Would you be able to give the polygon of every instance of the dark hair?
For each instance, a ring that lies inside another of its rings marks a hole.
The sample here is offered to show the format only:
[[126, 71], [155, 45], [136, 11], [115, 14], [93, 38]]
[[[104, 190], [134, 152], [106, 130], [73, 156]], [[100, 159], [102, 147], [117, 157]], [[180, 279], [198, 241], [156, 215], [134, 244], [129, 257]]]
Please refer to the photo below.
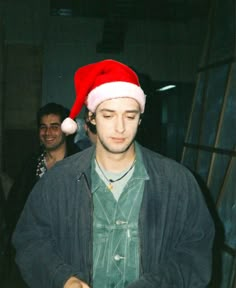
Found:
[[37, 115], [37, 124], [38, 128], [39, 128], [42, 117], [46, 115], [53, 114], [58, 115], [60, 118], [61, 123], [63, 120], [69, 116], [70, 110], [67, 108], [59, 104], [51, 102], [43, 106], [38, 110]]
[[84, 116], [84, 120], [89, 129], [93, 134], [97, 134], [96, 126], [95, 125], [91, 123], [91, 120], [95, 118], [95, 113], [91, 113], [93, 114], [89, 117], [89, 111], [87, 107], [86, 106]]

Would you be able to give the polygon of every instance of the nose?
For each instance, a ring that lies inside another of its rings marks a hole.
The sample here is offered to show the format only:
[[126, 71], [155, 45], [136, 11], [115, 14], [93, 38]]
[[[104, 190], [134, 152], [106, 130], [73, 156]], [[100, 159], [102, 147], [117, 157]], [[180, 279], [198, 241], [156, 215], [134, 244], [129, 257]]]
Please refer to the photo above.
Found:
[[116, 127], [115, 127], [117, 132], [122, 133], [125, 131], [125, 124], [124, 120], [122, 116], [118, 116], [116, 120]]
[[51, 132], [51, 127], [46, 127], [45, 130], [45, 135], [49, 135]]

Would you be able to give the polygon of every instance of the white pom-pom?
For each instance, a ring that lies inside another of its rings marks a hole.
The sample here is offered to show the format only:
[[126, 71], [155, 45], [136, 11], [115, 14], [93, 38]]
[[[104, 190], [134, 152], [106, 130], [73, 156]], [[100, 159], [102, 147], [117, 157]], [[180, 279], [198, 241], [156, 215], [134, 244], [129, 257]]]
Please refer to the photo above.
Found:
[[72, 119], [68, 117], [62, 122], [61, 127], [62, 131], [67, 135], [74, 134], [77, 130], [77, 123]]

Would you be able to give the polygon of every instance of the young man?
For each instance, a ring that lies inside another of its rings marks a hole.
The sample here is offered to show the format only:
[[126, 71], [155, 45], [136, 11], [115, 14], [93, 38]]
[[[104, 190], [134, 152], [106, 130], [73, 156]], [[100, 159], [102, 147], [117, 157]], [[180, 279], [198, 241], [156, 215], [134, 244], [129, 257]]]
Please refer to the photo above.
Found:
[[145, 105], [145, 95], [139, 84], [138, 77], [128, 66], [113, 60], [106, 60], [79, 68], [75, 75], [76, 100], [69, 117], [63, 121], [62, 128], [65, 133], [73, 133], [77, 128], [73, 121], [84, 103], [88, 107], [92, 124], [96, 125], [97, 135], [97, 144], [55, 165], [33, 189], [16, 229], [13, 240], [17, 252], [16, 259], [25, 280], [30, 287], [95, 288], [129, 288], [206, 287], [211, 277], [212, 244], [214, 236], [214, 226], [199, 188], [195, 180], [188, 170], [179, 164], [141, 146], [134, 140]]

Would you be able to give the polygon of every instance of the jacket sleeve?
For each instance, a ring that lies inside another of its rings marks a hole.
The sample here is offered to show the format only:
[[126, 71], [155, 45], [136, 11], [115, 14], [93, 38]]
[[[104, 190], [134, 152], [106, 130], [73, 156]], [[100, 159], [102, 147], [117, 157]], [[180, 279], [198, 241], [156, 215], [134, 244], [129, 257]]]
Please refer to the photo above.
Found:
[[[143, 246], [142, 261], [142, 273], [140, 279], [127, 286], [127, 288], [204, 288], [208, 286], [211, 279], [212, 265], [212, 249], [215, 232], [214, 224], [205, 200], [199, 187], [192, 174], [182, 170], [187, 173], [176, 173], [168, 184], [161, 199], [164, 204], [159, 206], [154, 204], [147, 209], [145, 209], [142, 233], [144, 234], [144, 240], [141, 245]], [[157, 218], [163, 218], [159, 223]], [[150, 231], [148, 227], [152, 227], [152, 231]], [[162, 211], [160, 214], [157, 210]], [[159, 182], [155, 184], [161, 185]]]
[[72, 267], [64, 262], [56, 246], [57, 246], [52, 231], [52, 216], [50, 212], [50, 204], [47, 198], [47, 190], [55, 188], [50, 185], [45, 183], [44, 177], [37, 182], [29, 196], [23, 211], [15, 229], [12, 242], [16, 250], [16, 262], [20, 269], [23, 278], [29, 287], [40, 288], [45, 287], [63, 287], [67, 279], [71, 276], [77, 274], [77, 271], [74, 271]]

